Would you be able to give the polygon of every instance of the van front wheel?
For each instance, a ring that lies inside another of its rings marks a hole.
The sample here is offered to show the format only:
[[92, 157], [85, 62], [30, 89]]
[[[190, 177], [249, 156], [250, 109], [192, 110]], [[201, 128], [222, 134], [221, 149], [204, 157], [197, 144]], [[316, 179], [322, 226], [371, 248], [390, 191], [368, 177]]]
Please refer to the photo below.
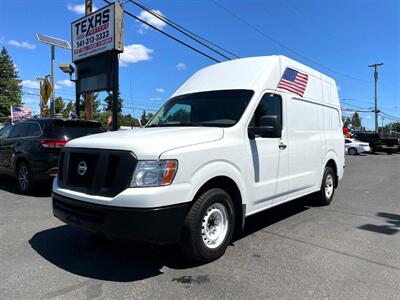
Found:
[[336, 176], [332, 168], [328, 166], [325, 169], [323, 178], [320, 191], [318, 194], [318, 200], [321, 205], [329, 205], [331, 202], [333, 198], [335, 190], [335, 184]]
[[219, 188], [214, 188], [207, 191], [197, 198], [186, 217], [181, 238], [180, 245], [183, 252], [189, 257], [193, 259], [204, 263], [212, 261], [223, 255], [233, 236], [235, 222], [234, 217], [235, 215], [232, 200], [229, 194]]

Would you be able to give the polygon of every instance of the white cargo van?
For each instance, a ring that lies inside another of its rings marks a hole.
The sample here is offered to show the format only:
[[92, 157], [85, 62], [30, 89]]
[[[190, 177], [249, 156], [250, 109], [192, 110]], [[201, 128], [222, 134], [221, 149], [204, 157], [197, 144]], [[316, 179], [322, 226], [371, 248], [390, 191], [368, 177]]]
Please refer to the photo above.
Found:
[[323, 204], [329, 205], [344, 170], [344, 140], [341, 128], [341, 113], [336, 84], [334, 80], [302, 64], [283, 56], [266, 56], [240, 59], [216, 64], [200, 70], [184, 83], [147, 124], [146, 128], [136, 130], [112, 132], [76, 139], [67, 144], [60, 156], [59, 174], [53, 185], [53, 214], [64, 222], [88, 230], [116, 237], [141, 240], [157, 243], [179, 242], [184, 252], [191, 257], [204, 262], [216, 259], [225, 252], [235, 230], [243, 228], [247, 216], [311, 193]]

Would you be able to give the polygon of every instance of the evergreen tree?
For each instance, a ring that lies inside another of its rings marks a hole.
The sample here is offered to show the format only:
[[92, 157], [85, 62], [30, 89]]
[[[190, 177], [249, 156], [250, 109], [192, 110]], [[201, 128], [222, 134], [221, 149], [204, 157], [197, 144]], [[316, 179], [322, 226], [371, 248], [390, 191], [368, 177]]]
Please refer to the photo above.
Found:
[[146, 125], [147, 121], [148, 121], [146, 116], [146, 112], [147, 111], [143, 110], [140, 120], [141, 125], [144, 125], [142, 126]]
[[[109, 92], [107, 96], [104, 100], [105, 104], [103, 108], [105, 112], [106, 111], [112, 111], [113, 97], [112, 93]], [[120, 95], [120, 93], [118, 90], [118, 113], [121, 113], [122, 111], [123, 104], [123, 100]]]
[[400, 122], [394, 122], [390, 123], [384, 126], [385, 129], [394, 130], [392, 131], [400, 132]]
[[55, 101], [55, 110], [56, 114], [62, 114], [64, 113], [65, 105], [64, 101], [63, 101], [62, 97], [58, 96], [60, 97], [56, 97], [54, 101]]
[[63, 116], [65, 117], [69, 117], [71, 112], [75, 113], [75, 105], [73, 101], [69, 101], [66, 106], [64, 110], [63, 111]]
[[[94, 120], [100, 111], [101, 111], [100, 106], [101, 104], [99, 99], [98, 98], [98, 93], [95, 93], [93, 96], [93, 100], [92, 102], [93, 106], [93, 110]], [[86, 117], [86, 111], [85, 113], [86, 105], [86, 96], [84, 95], [82, 95], [80, 101], [80, 107], [81, 117], [85, 119]]]
[[354, 128], [360, 128], [362, 126], [361, 122], [361, 118], [359, 116], [358, 112], [355, 112], [352, 117], [351, 121]]
[[6, 117], [10, 115], [10, 106], [22, 106], [21, 97], [22, 91], [18, 77], [18, 71], [14, 65], [12, 60], [5, 47], [3, 47], [0, 53], [0, 117], [2, 118]]
[[343, 128], [347, 128], [350, 123], [351, 125], [351, 121], [350, 117], [343, 117], [345, 116], [342, 117], [343, 123]]

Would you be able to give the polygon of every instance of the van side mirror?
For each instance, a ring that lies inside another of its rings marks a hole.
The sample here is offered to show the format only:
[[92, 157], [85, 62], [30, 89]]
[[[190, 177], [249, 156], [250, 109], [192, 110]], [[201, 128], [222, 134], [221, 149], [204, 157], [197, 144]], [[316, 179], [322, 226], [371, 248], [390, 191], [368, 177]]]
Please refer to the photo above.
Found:
[[248, 135], [250, 139], [254, 139], [257, 136], [264, 137], [268, 137], [272, 138], [281, 137], [281, 132], [282, 130], [280, 122], [280, 119], [278, 115], [265, 115], [260, 118], [260, 126], [258, 127], [249, 127], [248, 130]]

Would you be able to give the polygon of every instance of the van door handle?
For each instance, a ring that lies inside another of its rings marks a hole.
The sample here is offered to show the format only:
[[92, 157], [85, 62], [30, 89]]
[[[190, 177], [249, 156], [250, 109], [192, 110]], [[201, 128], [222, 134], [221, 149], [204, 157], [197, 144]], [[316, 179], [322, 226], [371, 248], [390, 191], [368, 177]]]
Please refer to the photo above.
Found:
[[279, 149], [282, 150], [286, 149], [287, 147], [288, 146], [282, 143], [279, 144]]

